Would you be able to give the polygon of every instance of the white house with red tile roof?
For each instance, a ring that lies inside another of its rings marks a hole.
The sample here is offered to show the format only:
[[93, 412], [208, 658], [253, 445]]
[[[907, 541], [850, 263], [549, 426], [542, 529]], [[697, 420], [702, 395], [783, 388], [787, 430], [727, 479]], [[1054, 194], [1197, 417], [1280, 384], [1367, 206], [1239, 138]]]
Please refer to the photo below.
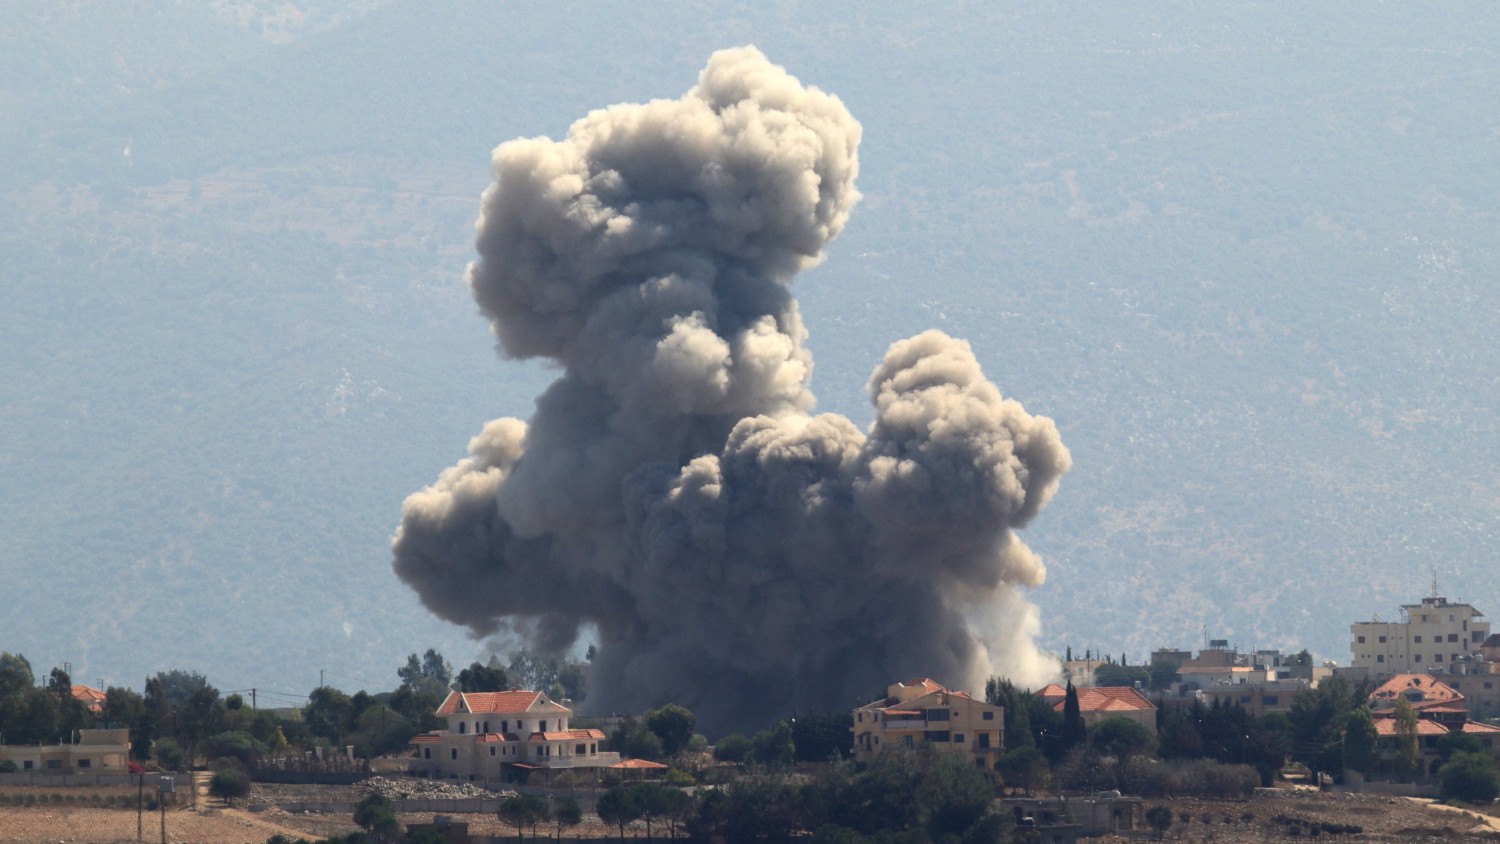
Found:
[[854, 710], [854, 758], [865, 762], [889, 748], [929, 748], [935, 752], [965, 754], [980, 769], [992, 770], [1003, 752], [1003, 708], [975, 699], [965, 692], [947, 689], [929, 678], [917, 678], [887, 687], [887, 696]]
[[[1080, 712], [1086, 725], [1092, 728], [1107, 718], [1123, 717], [1141, 724], [1155, 734], [1156, 730], [1156, 705], [1133, 687], [1095, 687], [1075, 688], [1079, 698]], [[1034, 693], [1059, 712], [1064, 710], [1066, 698], [1066, 689], [1056, 684], [1051, 684]]]
[[451, 692], [435, 712], [447, 721], [448, 729], [421, 734], [411, 740], [417, 751], [413, 770], [447, 778], [499, 780], [511, 779], [516, 770], [596, 768], [620, 762], [618, 753], [598, 750], [606, 735], [599, 729], [571, 729], [571, 710], [534, 690], [476, 693]]
[[106, 693], [101, 690], [84, 685], [74, 684], [71, 688], [71, 693], [74, 698], [84, 704], [90, 713], [99, 714], [103, 710], [106, 699]]

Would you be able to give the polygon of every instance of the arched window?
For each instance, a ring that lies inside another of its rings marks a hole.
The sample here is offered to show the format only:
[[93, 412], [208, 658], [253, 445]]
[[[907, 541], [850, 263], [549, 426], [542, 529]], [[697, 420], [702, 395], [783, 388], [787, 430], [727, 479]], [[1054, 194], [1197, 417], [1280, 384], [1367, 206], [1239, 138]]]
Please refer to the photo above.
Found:
[[466, 722], [459, 722], [459, 727], [458, 731], [460, 734], [464, 734], [466, 730]]

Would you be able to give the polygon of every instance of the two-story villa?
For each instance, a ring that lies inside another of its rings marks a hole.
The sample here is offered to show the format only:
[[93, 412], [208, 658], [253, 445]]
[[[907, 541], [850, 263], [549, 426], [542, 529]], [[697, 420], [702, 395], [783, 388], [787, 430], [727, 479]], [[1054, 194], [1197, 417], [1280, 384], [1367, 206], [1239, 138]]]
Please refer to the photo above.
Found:
[[509, 780], [515, 769], [529, 770], [601, 767], [620, 762], [618, 753], [598, 750], [606, 735], [599, 729], [571, 729], [571, 710], [535, 690], [475, 693], [451, 692], [435, 713], [448, 722], [448, 729], [421, 734], [411, 740], [416, 749], [415, 771], [449, 778]]

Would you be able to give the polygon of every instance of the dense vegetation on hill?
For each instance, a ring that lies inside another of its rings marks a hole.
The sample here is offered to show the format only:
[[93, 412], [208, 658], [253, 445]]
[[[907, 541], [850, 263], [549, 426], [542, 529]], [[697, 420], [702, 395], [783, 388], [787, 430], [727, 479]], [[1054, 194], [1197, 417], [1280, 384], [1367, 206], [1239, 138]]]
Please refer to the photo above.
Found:
[[860, 208], [826, 264], [799, 282], [823, 405], [865, 419], [860, 388], [887, 342], [934, 325], [971, 341], [988, 374], [1032, 411], [1055, 416], [1077, 466], [1027, 540], [1052, 566], [1040, 591], [1045, 643], [1114, 640], [1137, 651], [1202, 635], [1347, 659], [1347, 623], [1420, 595], [1435, 568], [1448, 595], [1496, 612], [1500, 591], [1488, 573], [1500, 511], [1494, 386], [1500, 375], [1496, 126], [1498, 19], [1472, 4], [1349, 15], [1338, 7], [1014, 3], [987, 10], [876, 5], [851, 16], [819, 5], [564, 9], [524, 5], [325, 2], [296, 23], [264, 3], [29, 5], [0, 21], [0, 277], [7, 301], [0, 311], [0, 575], [21, 607], [0, 628], [6, 648], [124, 683], [173, 665], [201, 667], [239, 687], [281, 680], [288, 651], [354, 677], [430, 641], [455, 654], [475, 647], [429, 617], [390, 574], [386, 546], [403, 498], [452, 461], [485, 418], [528, 411], [545, 373], [498, 362], [460, 281], [491, 145], [514, 136], [561, 133], [572, 119], [609, 102], [681, 93], [712, 48], [752, 41], [807, 81], [839, 94], [864, 125]]

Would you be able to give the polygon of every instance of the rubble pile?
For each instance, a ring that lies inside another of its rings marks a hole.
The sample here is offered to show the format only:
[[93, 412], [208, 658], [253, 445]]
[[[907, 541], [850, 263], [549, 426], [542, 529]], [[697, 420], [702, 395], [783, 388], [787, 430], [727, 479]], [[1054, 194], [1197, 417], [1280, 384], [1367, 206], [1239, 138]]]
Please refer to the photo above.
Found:
[[369, 792], [379, 794], [392, 800], [413, 798], [422, 799], [455, 799], [481, 797], [496, 797], [496, 793], [468, 782], [419, 779], [403, 779], [395, 780], [377, 776], [362, 781], [359, 785]]

